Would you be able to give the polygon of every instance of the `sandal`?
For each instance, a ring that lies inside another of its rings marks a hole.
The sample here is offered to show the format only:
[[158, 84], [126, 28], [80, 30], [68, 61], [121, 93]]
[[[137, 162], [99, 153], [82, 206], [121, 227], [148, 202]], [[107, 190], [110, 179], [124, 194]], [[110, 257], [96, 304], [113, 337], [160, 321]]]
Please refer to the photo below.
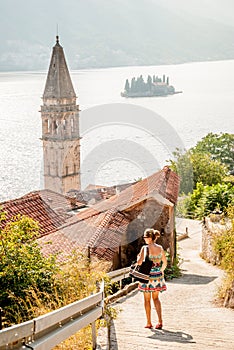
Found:
[[149, 329], [153, 328], [152, 323], [151, 325], [147, 325], [143, 328], [148, 328]]
[[155, 327], [155, 329], [162, 329], [163, 325], [162, 323], [158, 323]]

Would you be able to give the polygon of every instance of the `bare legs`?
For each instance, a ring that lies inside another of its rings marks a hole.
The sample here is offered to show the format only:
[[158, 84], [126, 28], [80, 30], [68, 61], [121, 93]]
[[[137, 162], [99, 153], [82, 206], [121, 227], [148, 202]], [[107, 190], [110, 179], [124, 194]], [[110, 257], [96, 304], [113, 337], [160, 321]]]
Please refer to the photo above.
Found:
[[153, 292], [144, 292], [144, 304], [146, 315], [147, 320], [147, 324], [146, 327], [152, 325], [151, 320], [151, 295], [152, 293], [152, 297], [157, 314], [159, 324], [162, 324], [162, 314], [161, 303], [159, 299], [159, 292], [157, 291]]
[[151, 293], [149, 293], [145, 292], [144, 295], [144, 305], [146, 314], [147, 322], [146, 328], [147, 327], [152, 326], [151, 319]]
[[156, 292], [152, 292], [152, 296], [155, 307], [157, 313], [158, 319], [159, 324], [162, 324], [162, 312], [161, 303], [159, 299], [159, 293], [157, 290]]

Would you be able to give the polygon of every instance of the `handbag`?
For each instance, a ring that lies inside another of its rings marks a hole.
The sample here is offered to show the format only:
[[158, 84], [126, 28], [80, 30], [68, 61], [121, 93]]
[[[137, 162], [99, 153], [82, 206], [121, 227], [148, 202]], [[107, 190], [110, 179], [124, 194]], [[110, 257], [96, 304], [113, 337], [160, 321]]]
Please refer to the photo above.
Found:
[[152, 267], [153, 263], [154, 262], [150, 260], [148, 255], [149, 251], [148, 246], [145, 246], [144, 248], [144, 252], [145, 256], [144, 260], [141, 265], [139, 265], [136, 263], [132, 265], [131, 264], [129, 275], [130, 277], [134, 278], [135, 281], [138, 281], [142, 283], [148, 283], [150, 276], [150, 271]]

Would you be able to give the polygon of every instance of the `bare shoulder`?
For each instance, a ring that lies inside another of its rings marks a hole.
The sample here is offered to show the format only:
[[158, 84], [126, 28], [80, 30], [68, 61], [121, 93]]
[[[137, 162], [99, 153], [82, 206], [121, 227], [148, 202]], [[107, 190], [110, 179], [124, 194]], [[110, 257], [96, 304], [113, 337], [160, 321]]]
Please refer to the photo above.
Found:
[[155, 255], [161, 254], [160, 253], [162, 249], [162, 247], [160, 245], [156, 244], [154, 244], [154, 245], [150, 247], [150, 254]]
[[160, 245], [155, 243], [155, 247], [161, 250], [163, 250], [163, 247]]

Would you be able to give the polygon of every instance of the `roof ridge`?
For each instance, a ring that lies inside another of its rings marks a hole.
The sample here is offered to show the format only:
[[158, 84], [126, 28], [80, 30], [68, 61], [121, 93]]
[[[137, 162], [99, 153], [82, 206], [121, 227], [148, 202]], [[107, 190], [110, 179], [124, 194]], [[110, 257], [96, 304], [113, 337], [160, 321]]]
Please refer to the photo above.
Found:
[[99, 225], [98, 226], [96, 230], [91, 238], [88, 242], [88, 246], [93, 246], [94, 243], [98, 237], [101, 230], [102, 230], [106, 227], [107, 227], [111, 220], [113, 215], [119, 211], [113, 207], [114, 208], [108, 209], [103, 219]]

